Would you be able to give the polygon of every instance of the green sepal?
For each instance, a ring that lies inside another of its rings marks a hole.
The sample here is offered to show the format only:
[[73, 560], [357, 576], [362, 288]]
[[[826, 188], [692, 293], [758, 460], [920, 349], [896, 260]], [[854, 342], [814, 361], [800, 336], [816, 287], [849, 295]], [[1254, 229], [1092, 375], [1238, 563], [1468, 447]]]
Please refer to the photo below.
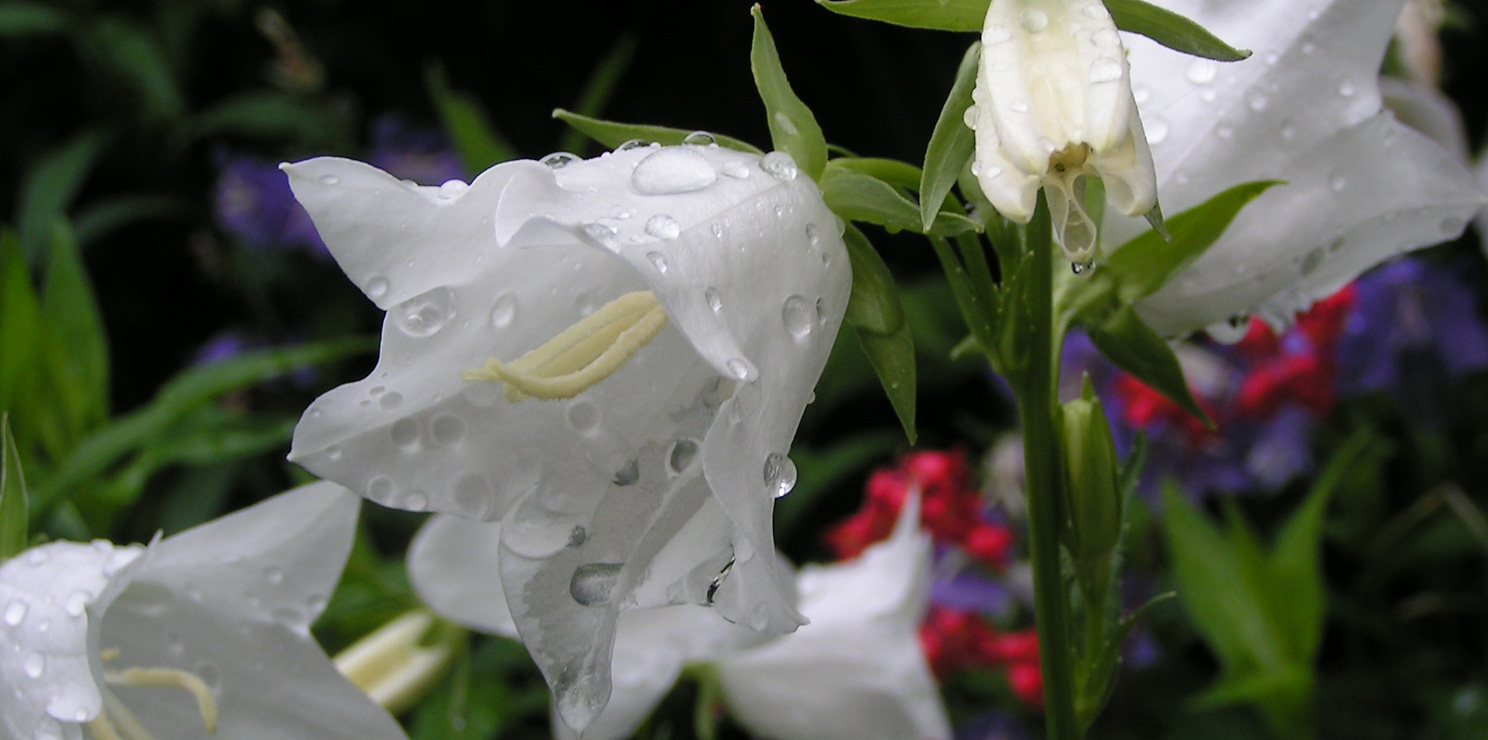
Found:
[[975, 87], [981, 45], [975, 41], [966, 51], [959, 66], [955, 81], [940, 114], [927, 146], [919, 191], [921, 195], [920, 208], [922, 229], [929, 230], [944, 200], [974, 155], [974, 132], [964, 121], [965, 113], [973, 104], [972, 94]]
[[907, 324], [903, 324], [892, 334], [884, 335], [858, 328], [854, 330], [863, 350], [878, 377], [911, 445], [916, 444], [916, 370], [914, 344]]
[[831, 11], [842, 15], [908, 27], [934, 30], [976, 32], [981, 30], [991, 0], [816, 0], [819, 5]]
[[754, 21], [754, 31], [750, 59], [754, 80], [766, 109], [767, 120], [774, 148], [789, 153], [803, 173], [815, 180], [820, 180], [827, 161], [827, 147], [824, 135], [813, 113], [795, 94], [790, 86], [780, 61], [774, 41], [765, 22], [759, 5], [755, 4], [750, 10]]
[[[870, 223], [892, 230], [907, 230], [919, 233], [922, 228], [919, 207], [892, 185], [869, 174], [834, 165], [827, 168], [820, 181], [823, 197], [828, 207], [845, 220]], [[941, 211], [927, 233], [942, 236], [950, 236], [976, 230], [979, 226], [969, 218], [952, 212]]]
[[852, 273], [852, 286], [845, 314], [846, 321], [863, 330], [882, 335], [894, 334], [904, 325], [904, 314], [901, 298], [889, 268], [864, 234], [854, 226], [848, 225], [843, 235]]
[[1174, 276], [1198, 258], [1219, 239], [1241, 209], [1280, 180], [1250, 182], [1232, 187], [1165, 221], [1171, 239], [1166, 239], [1156, 231], [1145, 232], [1116, 249], [1102, 263], [1090, 282], [1095, 284], [1111, 280], [1115, 285], [1115, 296], [1119, 302], [1128, 303], [1156, 292]]
[[1120, 368], [1177, 404], [1211, 429], [1215, 426], [1193, 396], [1187, 384], [1177, 358], [1168, 342], [1145, 324], [1130, 305], [1124, 305], [1114, 309], [1099, 321], [1086, 324], [1087, 333], [1095, 347], [1108, 359]]
[[25, 549], [28, 538], [28, 497], [19, 455], [10, 427], [8, 414], [0, 412], [0, 562], [7, 560]]
[[[667, 146], [682, 144], [687, 137], [696, 132], [654, 125], [625, 123], [606, 121], [558, 108], [551, 115], [604, 146], [612, 149], [628, 142], [637, 140], [660, 143]], [[751, 144], [735, 138], [708, 132], [721, 147], [760, 155], [764, 152]]]
[[517, 158], [518, 151], [498, 133], [481, 105], [474, 97], [454, 89], [449, 84], [442, 66], [430, 63], [425, 70], [425, 83], [430, 99], [468, 174], [474, 175], [497, 163]]
[[1104, 0], [1106, 7], [1117, 27], [1122, 30], [1145, 36], [1164, 46], [1189, 55], [1227, 62], [1239, 61], [1251, 57], [1251, 51], [1234, 48], [1217, 37], [1189, 18], [1141, 0]]

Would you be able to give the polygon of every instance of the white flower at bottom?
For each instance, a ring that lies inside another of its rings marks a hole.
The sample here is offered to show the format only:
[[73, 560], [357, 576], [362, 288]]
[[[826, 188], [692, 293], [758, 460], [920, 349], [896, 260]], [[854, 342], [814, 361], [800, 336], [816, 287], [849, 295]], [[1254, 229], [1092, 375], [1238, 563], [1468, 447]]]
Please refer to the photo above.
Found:
[[1157, 203], [1156, 175], [1133, 95], [1125, 52], [1112, 19], [1100, 0], [992, 0], [986, 16], [973, 107], [966, 112], [966, 123], [975, 129], [976, 154], [972, 169], [984, 193], [999, 212], [1010, 220], [1025, 223], [1031, 218], [1039, 188], [1045, 189], [1059, 241], [1072, 261], [1087, 261], [1094, 255], [1097, 228], [1085, 209], [1084, 177], [1100, 177], [1113, 207], [1132, 217], [1148, 213]]
[[[513, 619], [571, 724], [580, 729], [601, 709], [610, 690], [610, 650], [616, 623], [625, 610], [684, 603], [712, 603], [724, 617], [757, 630], [786, 633], [802, 622], [789, 600], [789, 575], [775, 563], [771, 516], [774, 503], [796, 480], [786, 453], [843, 317], [851, 282], [840, 220], [827, 209], [816, 186], [782, 152], [759, 156], [708, 146], [626, 146], [596, 158], [504, 162], [466, 183], [423, 189], [351, 160], [321, 158], [284, 166], [292, 187], [343, 270], [386, 313], [379, 364], [366, 379], [329, 391], [310, 406], [296, 430], [291, 459], [384, 505], [502, 522], [500, 579]], [[728, 578], [709, 587], [731, 561]]]
[[307, 631], [336, 584], [353, 538], [358, 499], [334, 484], [320, 483], [297, 489], [251, 508], [143, 547], [58, 542], [37, 546], [0, 565], [0, 738], [7, 740], [78, 740], [87, 726], [94, 740], [189, 739], [252, 740], [272, 737], [405, 739], [398, 723], [340, 676]]

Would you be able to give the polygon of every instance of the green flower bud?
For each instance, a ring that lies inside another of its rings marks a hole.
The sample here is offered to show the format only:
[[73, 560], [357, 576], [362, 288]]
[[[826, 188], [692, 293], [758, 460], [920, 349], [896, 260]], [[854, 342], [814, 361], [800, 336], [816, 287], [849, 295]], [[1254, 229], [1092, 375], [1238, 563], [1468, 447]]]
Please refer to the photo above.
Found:
[[1069, 495], [1068, 507], [1072, 536], [1068, 545], [1077, 562], [1083, 564], [1095, 564], [1107, 558], [1115, 548], [1120, 534], [1123, 504], [1119, 484], [1119, 472], [1114, 442], [1107, 419], [1087, 377], [1080, 397], [1065, 404], [1062, 412], [1066, 471]]

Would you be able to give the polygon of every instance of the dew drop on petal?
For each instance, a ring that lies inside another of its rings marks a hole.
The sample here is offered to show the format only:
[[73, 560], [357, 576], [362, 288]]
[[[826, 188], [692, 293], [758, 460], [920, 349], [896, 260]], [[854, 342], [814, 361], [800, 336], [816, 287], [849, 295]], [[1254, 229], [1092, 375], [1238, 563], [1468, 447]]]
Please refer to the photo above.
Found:
[[1302, 276], [1309, 276], [1322, 264], [1325, 256], [1325, 249], [1320, 246], [1309, 251], [1302, 259], [1299, 265], [1299, 270]]
[[340, 178], [334, 175], [323, 175], [320, 179], [323, 184], [329, 186], [334, 186], [340, 184]]
[[613, 150], [616, 152], [623, 152], [635, 149], [652, 147], [655, 143], [640, 139], [632, 139], [622, 143]]
[[64, 611], [73, 618], [77, 618], [83, 615], [87, 605], [91, 599], [89, 594], [79, 591], [74, 591], [64, 600]]
[[366, 498], [380, 504], [388, 504], [397, 490], [392, 479], [386, 476], [376, 476], [370, 480], [367, 486]]
[[978, 109], [976, 105], [972, 105], [967, 107], [963, 113], [962, 121], [965, 126], [969, 128], [975, 128], [978, 114]]
[[411, 337], [419, 338], [431, 336], [442, 329], [453, 315], [454, 292], [448, 287], [438, 287], [402, 302], [389, 310], [389, 316], [397, 327], [404, 333]]
[[722, 308], [722, 301], [720, 292], [715, 288], [710, 288], [705, 289], [705, 299], [710, 309], [715, 313], [719, 313]]
[[809, 243], [815, 245], [819, 243], [820, 237], [820, 229], [815, 223], [808, 223], [805, 227], [805, 234]]
[[385, 394], [380, 398], [379, 403], [380, 407], [385, 410], [392, 410], [401, 406], [403, 399], [402, 393], [394, 392], [390, 392]]
[[683, 144], [695, 146], [713, 146], [717, 144], [716, 137], [707, 131], [700, 130], [691, 132], [684, 137], [682, 141]]
[[750, 177], [750, 169], [743, 162], [736, 160], [729, 160], [722, 165], [721, 170], [724, 175], [736, 179], [744, 179]]
[[368, 296], [374, 299], [380, 298], [388, 292], [390, 286], [388, 280], [382, 277], [374, 277], [366, 285], [365, 291]]
[[1206, 84], [1214, 80], [1218, 73], [1218, 68], [1215, 63], [1205, 59], [1195, 59], [1187, 66], [1186, 77], [1192, 83], [1198, 85]]
[[412, 491], [404, 499], [403, 506], [406, 510], [417, 512], [427, 509], [429, 502], [427, 495], [421, 491]]
[[677, 221], [668, 214], [655, 214], [645, 224], [644, 229], [647, 234], [660, 239], [674, 239], [680, 234], [680, 227]]
[[1144, 118], [1143, 122], [1144, 128], [1149, 144], [1157, 144], [1165, 140], [1169, 133], [1170, 129], [1169, 125], [1166, 120], [1161, 117], [1155, 115], [1151, 115]]
[[484, 475], [473, 472], [467, 472], [457, 478], [453, 486], [453, 496], [455, 503], [466, 516], [478, 519], [484, 519], [487, 514], [489, 506], [492, 500], [492, 488]]
[[717, 174], [706, 158], [695, 150], [674, 147], [660, 149], [639, 162], [632, 172], [631, 185], [637, 192], [648, 195], [666, 195], [697, 191], [712, 185], [716, 180]]
[[33, 679], [38, 679], [44, 674], [46, 665], [45, 657], [41, 653], [31, 652], [24, 657], [22, 666], [24, 671], [27, 676]]
[[435, 418], [430, 426], [432, 442], [440, 446], [447, 446], [459, 442], [466, 435], [466, 423], [460, 418], [453, 415], [445, 414]]
[[586, 400], [581, 399], [573, 402], [567, 408], [565, 415], [568, 426], [574, 431], [580, 434], [587, 434], [591, 432], [598, 426], [600, 415], [598, 408], [592, 403]]
[[3, 615], [3, 620], [5, 624], [11, 627], [18, 626], [24, 619], [28, 610], [28, 606], [24, 602], [18, 601], [12, 601], [5, 609]]
[[697, 441], [687, 438], [679, 438], [673, 444], [668, 453], [667, 463], [670, 474], [679, 475], [685, 473], [697, 455], [699, 447]]
[[1329, 173], [1328, 180], [1330, 188], [1335, 192], [1339, 192], [1343, 190], [1347, 187], [1347, 176], [1340, 170], [1335, 170]]
[[1047, 28], [1049, 20], [1048, 15], [1043, 11], [1036, 9], [1027, 9], [1020, 14], [1019, 19], [1019, 23], [1025, 31], [1032, 33], [1037, 33]]
[[1012, 37], [1011, 32], [1005, 27], [999, 24], [992, 24], [985, 27], [982, 34], [982, 43], [986, 46], [994, 46], [1009, 41]]
[[1247, 104], [1253, 111], [1262, 111], [1267, 105], [1268, 101], [1264, 94], [1256, 91], [1250, 91], [1247, 95]]
[[639, 462], [636, 458], [630, 458], [615, 474], [611, 482], [616, 486], [623, 487], [634, 485], [640, 479]]
[[1122, 65], [1116, 59], [1108, 57], [1100, 57], [1090, 64], [1089, 78], [1092, 83], [1112, 82], [1121, 79], [1123, 72]]
[[668, 270], [668, 266], [664, 256], [659, 252], [654, 252], [647, 253], [647, 257], [659, 273], [665, 274]]
[[804, 339], [810, 334], [816, 322], [814, 314], [814, 304], [804, 297], [799, 295], [792, 295], [783, 303], [782, 316], [785, 327], [790, 334], [797, 339]]
[[1337, 90], [1340, 97], [1351, 97], [1355, 92], [1355, 86], [1352, 80], [1348, 78], [1340, 80]]
[[749, 365], [747, 361], [741, 358], [734, 358], [727, 361], [727, 366], [737, 379], [744, 380], [748, 378], [750, 373]]
[[616, 563], [591, 563], [577, 567], [572, 575], [570, 585], [570, 594], [579, 605], [588, 606], [606, 603], [610, 598], [624, 564]]
[[771, 453], [765, 460], [763, 468], [763, 480], [766, 488], [774, 498], [783, 497], [793, 489], [797, 480], [797, 471], [793, 462], [785, 455], [778, 453]]
[[413, 419], [405, 417], [394, 423], [389, 431], [389, 435], [394, 444], [404, 448], [412, 448], [418, 444], [420, 434], [418, 422]]
[[[1091, 33], [1091, 42], [1098, 46], [1116, 47], [1120, 44], [1119, 35], [1113, 30], [1109, 28], [1100, 28]], [[1099, 13], [1099, 9], [1094, 5], [1085, 7], [1087, 11], [1094, 10]]]
[[515, 317], [516, 311], [516, 298], [510, 294], [506, 294], [497, 298], [491, 311], [491, 323], [494, 328], [505, 328], [511, 325]]
[[780, 151], [773, 151], [763, 156], [759, 163], [760, 168], [777, 179], [785, 181], [793, 180], [797, 175], [799, 170], [795, 162], [788, 153]]
[[574, 163], [582, 159], [574, 154], [566, 152], [554, 152], [541, 158], [539, 162], [554, 170], [561, 169]]
[[469, 189], [469, 185], [463, 181], [458, 179], [451, 179], [441, 184], [438, 191], [439, 197], [445, 199], [454, 199], [461, 195]]

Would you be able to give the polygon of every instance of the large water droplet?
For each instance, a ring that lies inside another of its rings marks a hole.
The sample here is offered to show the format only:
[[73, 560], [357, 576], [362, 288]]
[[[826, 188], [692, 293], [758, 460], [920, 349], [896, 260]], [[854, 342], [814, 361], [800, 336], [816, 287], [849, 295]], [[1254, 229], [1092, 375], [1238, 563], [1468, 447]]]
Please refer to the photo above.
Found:
[[1023, 29], [1030, 33], [1037, 33], [1047, 28], [1049, 20], [1048, 15], [1043, 11], [1036, 9], [1027, 9], [1020, 14], [1019, 18], [1019, 22]]
[[656, 214], [646, 221], [644, 228], [645, 232], [660, 239], [674, 239], [680, 234], [680, 227], [677, 221], [668, 214]]
[[663, 148], [649, 155], [638, 164], [632, 173], [631, 184], [637, 192], [649, 195], [660, 195], [692, 192], [708, 187], [716, 181], [716, 172], [705, 157], [694, 150], [683, 148]]
[[404, 498], [403, 507], [407, 510], [417, 512], [423, 511], [427, 509], [429, 502], [427, 495], [421, 491], [412, 491]]
[[765, 460], [763, 468], [763, 480], [766, 488], [774, 498], [783, 497], [793, 489], [797, 480], [797, 471], [793, 462], [785, 455], [778, 453], [771, 453]]
[[780, 151], [773, 151], [763, 156], [759, 164], [760, 168], [777, 179], [787, 181], [793, 180], [797, 175], [799, 170], [795, 162], [788, 153]]
[[588, 606], [606, 603], [610, 598], [624, 564], [616, 563], [591, 563], [582, 565], [575, 569], [570, 582], [570, 594], [579, 605]]
[[804, 339], [810, 334], [816, 323], [815, 306], [812, 302], [800, 295], [791, 295], [783, 304], [782, 315], [784, 326], [791, 335], [797, 339]]
[[668, 454], [668, 470], [675, 475], [679, 475], [687, 471], [697, 454], [699, 447], [697, 441], [687, 438], [680, 438], [674, 442]]
[[724, 163], [721, 168], [722, 173], [729, 177], [737, 179], [747, 179], [750, 175], [750, 168], [742, 162], [737, 160], [729, 160]]
[[439, 446], [448, 446], [458, 442], [466, 435], [466, 423], [460, 418], [453, 415], [445, 414], [435, 418], [430, 426], [432, 441]]
[[428, 337], [440, 331], [454, 314], [453, 305], [454, 298], [452, 289], [446, 287], [438, 287], [407, 300], [389, 310], [389, 314], [397, 327], [410, 337]]
[[388, 292], [390, 286], [388, 280], [382, 277], [373, 277], [367, 284], [365, 290], [366, 294], [374, 300], [380, 298]]
[[438, 191], [439, 197], [443, 199], [452, 199], [456, 198], [464, 193], [469, 189], [469, 185], [463, 181], [458, 179], [453, 179], [445, 182], [440, 185]]
[[45, 671], [46, 663], [45, 657], [41, 653], [31, 652], [23, 660], [23, 669], [26, 675], [33, 679], [39, 679]]
[[683, 138], [682, 143], [687, 145], [698, 146], [713, 146], [717, 144], [716, 137], [707, 131], [698, 130], [690, 133]]
[[556, 170], [561, 169], [581, 160], [581, 158], [574, 154], [566, 152], [555, 152], [542, 157], [539, 161], [551, 169]]
[[1197, 85], [1206, 84], [1214, 80], [1218, 72], [1218, 68], [1215, 63], [1205, 59], [1196, 59], [1189, 64], [1186, 71], [1186, 76], [1189, 81]]
[[491, 323], [494, 328], [505, 328], [511, 325], [516, 313], [516, 298], [510, 294], [505, 294], [496, 299], [491, 312]]
[[969, 128], [975, 128], [978, 114], [978, 109], [976, 105], [972, 105], [967, 107], [963, 113], [962, 120], [964, 125]]
[[420, 434], [418, 422], [411, 418], [406, 417], [394, 423], [390, 429], [389, 435], [394, 444], [404, 448], [411, 448], [417, 445]]
[[13, 601], [4, 609], [3, 618], [5, 624], [12, 627], [18, 626], [24, 619], [28, 610], [28, 606], [24, 602], [18, 601]]
[[455, 503], [467, 516], [478, 519], [484, 519], [488, 512], [492, 499], [492, 488], [484, 475], [473, 472], [467, 472], [457, 478], [453, 486], [453, 495]]

